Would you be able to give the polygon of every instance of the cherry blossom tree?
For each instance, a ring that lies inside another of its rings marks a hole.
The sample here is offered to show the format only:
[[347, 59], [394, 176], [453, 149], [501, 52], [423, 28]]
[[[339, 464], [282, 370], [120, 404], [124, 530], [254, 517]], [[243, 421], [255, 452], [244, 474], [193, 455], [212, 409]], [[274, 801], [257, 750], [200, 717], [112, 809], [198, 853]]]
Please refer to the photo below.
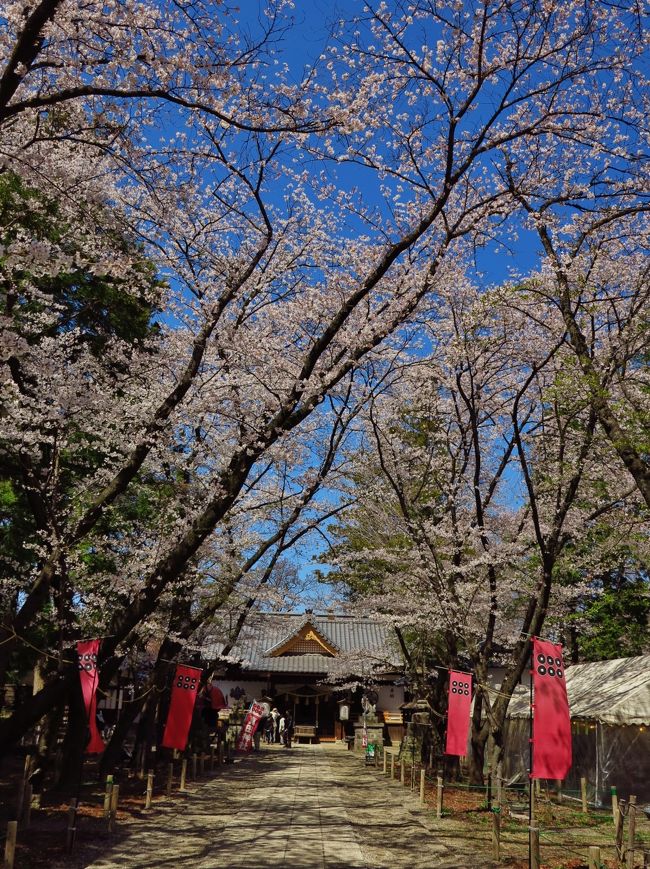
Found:
[[[368, 7], [340, 29], [312, 73], [292, 86], [286, 69], [268, 73], [262, 63], [282, 60], [278, 3], [257, 41], [246, 40], [220, 4], [179, 6], [147, 3], [87, 5], [44, 0], [23, 15], [18, 3], [8, 6], [0, 63], [0, 152], [2, 165], [57, 202], [61, 219], [85, 232], [84, 261], [98, 273], [128, 276], [133, 257], [114, 242], [123, 233], [140, 245], [161, 283], [155, 345], [128, 352], [117, 343], [107, 351], [125, 359], [107, 375], [102, 359], [74, 356], [63, 336], [22, 344], [13, 317], [4, 321], [7, 377], [3, 440], [24, 459], [37, 459], [46, 440], [75, 451], [70, 420], [101, 441], [104, 460], [61, 501], [56, 464], [43, 469], [48, 520], [35, 541], [33, 566], [9, 584], [0, 645], [2, 670], [53, 601], [82, 589], [87, 603], [66, 615], [66, 637], [73, 638], [91, 627], [102, 634], [101, 678], [108, 681], [133, 641], [188, 570], [194, 569], [248, 496], [256, 497], [268, 466], [307, 467], [313, 459], [308, 443], [331, 436], [333, 417], [323, 399], [341, 402], [352, 378], [362, 404], [368, 380], [381, 379], [400, 354], [412, 317], [443, 288], [462, 284], [462, 244], [491, 238], [517, 204], [506, 162], [518, 144], [559, 175], [567, 163], [602, 160], [602, 142], [618, 137], [621, 152], [633, 139], [636, 117], [611, 116], [609, 109], [615, 83], [633, 67], [644, 40], [624, 7], [589, 2], [579, 10], [560, 5], [394, 3]], [[114, 546], [98, 532], [133, 496], [144, 477], [175, 482], [150, 525], [125, 538], [119, 574], [99, 581], [84, 572], [83, 546]], [[5, 746], [59, 701], [76, 675], [63, 648], [55, 670], [38, 693], [0, 726]], [[10, 284], [36, 257], [45, 273], [58, 274], [70, 260], [64, 237], [44, 252], [28, 232], [7, 251]], [[17, 366], [37, 385], [26, 402], [16, 380]], [[618, 87], [620, 107], [633, 102], [633, 90]]]
[[[528, 662], [530, 636], [540, 634], [549, 613], [567, 614], [570, 596], [580, 592], [610, 555], [610, 540], [599, 549], [595, 525], [605, 522], [642, 535], [646, 516], [632, 488], [616, 472], [615, 457], [607, 441], [597, 437], [594, 409], [575, 386], [575, 365], [565, 342], [563, 320], [520, 285], [479, 293], [468, 285], [449, 288], [428, 324], [431, 357], [416, 359], [369, 408], [365, 454], [358, 452], [354, 480], [368, 494], [341, 526], [342, 542], [335, 550], [340, 578], [366, 612], [370, 608], [398, 629], [416, 686], [430, 695], [438, 712], [444, 711], [448, 668], [471, 668], [477, 682], [472, 724], [472, 776], [481, 781], [487, 745], [491, 769], [499, 761], [508, 702]], [[559, 578], [569, 563], [584, 577], [570, 590]], [[490, 684], [489, 668], [496, 660], [506, 668], [500, 684]], [[588, 534], [593, 544], [580, 565], [574, 554]]]

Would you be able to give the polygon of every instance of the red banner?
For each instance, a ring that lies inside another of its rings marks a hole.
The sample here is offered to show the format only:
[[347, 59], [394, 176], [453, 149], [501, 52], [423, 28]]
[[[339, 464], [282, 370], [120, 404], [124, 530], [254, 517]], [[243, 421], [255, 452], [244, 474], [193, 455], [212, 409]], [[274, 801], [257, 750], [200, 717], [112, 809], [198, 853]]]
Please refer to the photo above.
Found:
[[570, 714], [568, 702], [561, 645], [533, 638], [533, 671], [532, 676], [534, 693], [532, 754], [533, 758], [531, 778], [538, 778], [564, 780], [572, 762], [572, 744]]
[[84, 703], [85, 712], [90, 735], [89, 740], [85, 748], [85, 752], [91, 754], [97, 754], [104, 751], [105, 745], [98, 731], [96, 721], [96, 693], [99, 676], [97, 668], [97, 659], [100, 643], [100, 639], [77, 642], [78, 664], [80, 676], [80, 681]]
[[172, 686], [171, 699], [162, 742], [162, 746], [183, 751], [186, 747], [200, 681], [202, 670], [198, 668], [178, 664], [177, 666]]
[[448, 711], [448, 717], [445, 753], [451, 755], [466, 756], [470, 722], [472, 695], [472, 678], [471, 674], [451, 670], [449, 676]]
[[265, 713], [265, 709], [263, 705], [254, 701], [251, 706], [247, 714], [236, 742], [236, 750], [248, 752], [252, 749], [253, 736], [261, 718]]

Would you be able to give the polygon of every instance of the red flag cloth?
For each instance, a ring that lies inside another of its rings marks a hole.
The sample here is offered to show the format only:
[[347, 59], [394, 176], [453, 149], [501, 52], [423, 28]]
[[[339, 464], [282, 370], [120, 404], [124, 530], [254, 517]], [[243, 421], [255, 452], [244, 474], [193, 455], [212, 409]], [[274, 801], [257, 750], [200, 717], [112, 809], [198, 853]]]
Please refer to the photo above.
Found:
[[451, 670], [449, 676], [448, 711], [448, 717], [445, 753], [451, 755], [466, 756], [470, 721], [472, 694], [472, 678], [471, 674]]
[[77, 647], [79, 674], [87, 722], [90, 733], [90, 737], [84, 752], [91, 754], [97, 754], [104, 751], [105, 745], [97, 729], [96, 716], [96, 693], [99, 676], [97, 668], [97, 659], [100, 643], [99, 639], [78, 642]]
[[178, 664], [172, 685], [171, 699], [161, 746], [183, 751], [186, 747], [202, 672], [202, 669]]
[[562, 646], [533, 638], [533, 686], [534, 692], [532, 754], [532, 765], [531, 778], [563, 780], [571, 766], [572, 760], [572, 748], [571, 725], [562, 653]]
[[235, 748], [239, 751], [249, 752], [252, 748], [253, 736], [261, 718], [265, 714], [265, 709], [263, 705], [254, 701], [251, 706], [247, 714], [237, 739]]

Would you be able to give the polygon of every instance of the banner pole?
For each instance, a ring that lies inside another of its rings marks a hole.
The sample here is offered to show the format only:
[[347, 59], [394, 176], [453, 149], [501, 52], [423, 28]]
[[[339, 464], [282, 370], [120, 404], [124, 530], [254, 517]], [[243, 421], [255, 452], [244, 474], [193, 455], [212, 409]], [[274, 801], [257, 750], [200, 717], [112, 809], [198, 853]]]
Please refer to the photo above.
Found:
[[533, 834], [532, 830], [533, 818], [533, 780], [532, 776], [533, 768], [533, 713], [534, 709], [533, 696], [533, 666], [534, 668], [532, 637], [531, 640], [529, 665], [529, 703], [530, 707], [529, 722], [529, 843], [528, 866], [532, 869], [532, 838]]

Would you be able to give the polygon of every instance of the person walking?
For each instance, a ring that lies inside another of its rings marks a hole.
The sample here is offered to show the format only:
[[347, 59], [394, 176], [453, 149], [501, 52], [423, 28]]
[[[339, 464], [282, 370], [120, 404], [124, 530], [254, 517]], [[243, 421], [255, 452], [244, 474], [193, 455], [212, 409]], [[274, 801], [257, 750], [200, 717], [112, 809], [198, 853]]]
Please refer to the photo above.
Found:
[[279, 726], [280, 714], [276, 706], [271, 710], [272, 726], [272, 740], [274, 743], [280, 741], [279, 732]]
[[284, 737], [285, 731], [286, 721], [285, 714], [281, 714], [279, 721], [278, 730], [278, 742], [284, 744], [285, 736]]
[[290, 711], [285, 714], [284, 722], [283, 741], [286, 748], [291, 748], [292, 743], [292, 739], [294, 727], [293, 721]]
[[274, 723], [273, 718], [270, 712], [264, 719], [264, 739], [267, 744], [271, 744], [273, 741], [273, 735]]

